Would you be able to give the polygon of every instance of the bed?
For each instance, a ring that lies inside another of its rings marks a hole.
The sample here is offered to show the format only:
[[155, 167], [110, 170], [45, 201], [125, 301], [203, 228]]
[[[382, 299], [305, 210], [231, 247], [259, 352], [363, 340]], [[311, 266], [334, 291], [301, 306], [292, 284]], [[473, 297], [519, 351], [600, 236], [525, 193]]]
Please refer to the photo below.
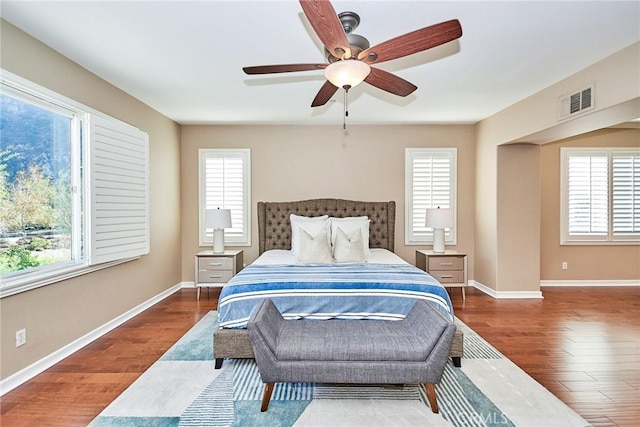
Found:
[[[431, 276], [402, 260], [393, 253], [395, 239], [395, 202], [367, 202], [336, 199], [315, 199], [293, 202], [257, 202], [258, 223], [259, 259], [236, 275], [221, 291], [218, 306], [221, 327], [214, 332], [214, 354], [216, 368], [220, 368], [224, 358], [254, 358], [246, 327], [246, 323], [253, 308], [267, 295], [274, 300], [285, 317], [291, 319], [326, 319], [331, 318], [348, 319], [352, 318], [386, 320], [401, 319], [409, 311], [416, 299], [426, 299], [444, 314], [453, 317], [453, 310], [446, 290]], [[367, 217], [368, 227], [366, 262], [318, 263], [297, 263], [299, 236], [292, 236], [291, 214], [307, 218], [315, 218], [325, 215], [346, 220]], [[462, 333], [457, 331], [451, 353], [455, 365], [459, 367], [462, 354]], [[365, 298], [361, 293], [363, 286], [367, 286]], [[296, 256], [291, 252], [296, 249]]]

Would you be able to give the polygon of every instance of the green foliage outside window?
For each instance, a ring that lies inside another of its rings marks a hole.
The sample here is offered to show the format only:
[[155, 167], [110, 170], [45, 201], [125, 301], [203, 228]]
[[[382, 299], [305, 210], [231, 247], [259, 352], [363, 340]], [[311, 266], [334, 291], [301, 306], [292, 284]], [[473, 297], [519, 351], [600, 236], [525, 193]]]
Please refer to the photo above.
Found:
[[0, 273], [4, 274], [70, 259], [70, 252], [72, 211], [70, 179], [70, 118], [5, 95], [0, 95], [0, 200]]
[[29, 250], [22, 246], [16, 245], [12, 245], [0, 255], [0, 273], [5, 273], [12, 272], [34, 267], [38, 267], [40, 263]]

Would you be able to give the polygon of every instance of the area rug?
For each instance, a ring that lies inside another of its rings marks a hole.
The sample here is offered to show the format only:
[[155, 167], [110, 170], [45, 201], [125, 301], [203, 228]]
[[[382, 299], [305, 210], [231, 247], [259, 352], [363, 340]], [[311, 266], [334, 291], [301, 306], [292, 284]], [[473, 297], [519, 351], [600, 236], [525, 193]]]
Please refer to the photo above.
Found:
[[246, 359], [225, 360], [222, 369], [214, 370], [212, 335], [218, 324], [216, 311], [206, 315], [137, 380], [92, 421], [91, 426], [226, 426], [243, 427], [266, 426], [473, 426], [588, 426], [587, 422], [461, 322], [457, 322], [464, 332], [464, 353], [461, 368], [455, 368], [449, 361], [441, 383], [435, 387], [441, 413], [434, 415], [429, 407], [423, 388], [416, 385], [394, 386], [348, 386], [302, 383], [296, 384], [276, 384], [267, 412], [260, 412], [263, 385], [254, 361]]

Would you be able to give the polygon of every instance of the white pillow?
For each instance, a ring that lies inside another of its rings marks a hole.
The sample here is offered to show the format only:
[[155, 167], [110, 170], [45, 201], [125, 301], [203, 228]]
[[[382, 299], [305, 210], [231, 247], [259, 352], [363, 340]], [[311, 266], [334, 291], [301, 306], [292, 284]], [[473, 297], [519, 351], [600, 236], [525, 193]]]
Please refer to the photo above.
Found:
[[313, 236], [303, 229], [300, 229], [300, 244], [298, 260], [303, 263], [319, 264], [332, 263], [333, 259], [329, 242], [327, 229], [322, 229], [317, 235]]
[[[300, 235], [299, 231], [301, 227], [313, 236], [317, 235], [320, 230], [329, 227], [328, 215], [325, 215], [317, 217], [308, 217], [292, 214], [290, 215], [291, 231], [291, 252], [298, 257], [300, 245]], [[329, 239], [329, 234], [327, 234], [327, 238]]]
[[333, 248], [333, 256], [336, 262], [365, 262], [366, 260], [362, 235], [362, 230], [359, 228], [355, 229], [351, 234], [347, 235], [341, 227], [337, 227], [337, 231], [335, 244]]
[[331, 242], [334, 247], [337, 235], [337, 228], [340, 227], [347, 235], [351, 235], [354, 230], [359, 229], [362, 231], [362, 238], [365, 256], [370, 256], [369, 243], [369, 225], [370, 221], [367, 216], [362, 216], [356, 217], [337, 218], [333, 217], [329, 218], [331, 223]]

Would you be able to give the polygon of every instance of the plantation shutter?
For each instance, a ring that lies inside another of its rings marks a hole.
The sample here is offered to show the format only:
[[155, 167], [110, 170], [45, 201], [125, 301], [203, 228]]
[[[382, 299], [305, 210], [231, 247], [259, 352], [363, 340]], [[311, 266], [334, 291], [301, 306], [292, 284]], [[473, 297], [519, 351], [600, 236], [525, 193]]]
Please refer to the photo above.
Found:
[[640, 150], [631, 148], [561, 148], [562, 172], [561, 243], [586, 242], [607, 242], [640, 241]]
[[149, 254], [148, 158], [148, 135], [134, 127], [114, 119], [91, 115], [89, 119], [89, 175], [89, 196], [90, 210], [88, 259], [91, 265]]
[[640, 154], [636, 153], [623, 153], [617, 153], [612, 156], [612, 212], [613, 222], [612, 227], [614, 236], [622, 238], [625, 236], [640, 236]]
[[200, 151], [200, 174], [201, 178], [200, 189], [201, 196], [200, 205], [200, 245], [213, 244], [213, 229], [205, 229], [202, 221], [205, 209], [215, 209], [219, 208], [231, 210], [232, 227], [225, 229], [225, 244], [250, 245], [250, 235], [249, 218], [250, 214], [249, 187], [250, 178], [249, 169], [249, 159], [250, 153], [248, 149], [227, 150], [221, 149], [208, 149]]
[[569, 235], [573, 237], [589, 236], [593, 239], [600, 235], [604, 240], [607, 236], [608, 226], [608, 158], [606, 152], [583, 152], [571, 154], [568, 159], [568, 227]]
[[[405, 217], [406, 237], [406, 244], [421, 244], [433, 241], [433, 229], [425, 227], [426, 208], [451, 208], [455, 215], [455, 188], [456, 166], [456, 149], [407, 149], [406, 156], [406, 191], [407, 205]], [[455, 240], [455, 227], [445, 229], [445, 242], [452, 244]]]

